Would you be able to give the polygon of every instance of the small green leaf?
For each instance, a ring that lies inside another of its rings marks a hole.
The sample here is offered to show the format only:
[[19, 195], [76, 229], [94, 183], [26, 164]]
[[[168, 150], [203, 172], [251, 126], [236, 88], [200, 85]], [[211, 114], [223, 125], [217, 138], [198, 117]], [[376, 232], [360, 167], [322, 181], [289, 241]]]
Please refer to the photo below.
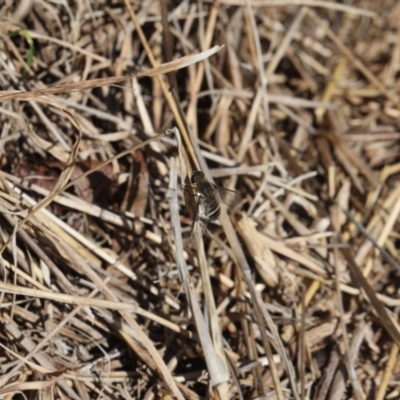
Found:
[[33, 59], [35, 49], [34, 46], [34, 42], [28, 30], [26, 29], [21, 29], [21, 30], [14, 32], [10, 32], [9, 35], [11, 37], [18, 35], [20, 35], [25, 38], [26, 41], [28, 45], [28, 52], [27, 56], [26, 61], [29, 66], [31, 66]]
[[27, 57], [26, 61], [29, 66], [31, 66], [33, 59], [35, 49], [34, 46], [34, 42], [28, 30], [24, 29], [23, 28], [20, 32], [20, 33], [25, 39], [27, 43], [29, 48]]

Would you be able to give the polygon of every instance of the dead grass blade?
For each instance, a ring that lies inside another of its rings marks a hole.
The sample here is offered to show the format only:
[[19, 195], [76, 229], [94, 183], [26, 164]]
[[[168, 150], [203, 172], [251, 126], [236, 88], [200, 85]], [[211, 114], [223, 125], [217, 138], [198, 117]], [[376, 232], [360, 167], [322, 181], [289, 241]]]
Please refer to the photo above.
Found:
[[376, 396], [376, 400], [382, 400], [385, 398], [385, 394], [387, 390], [390, 378], [393, 373], [399, 350], [399, 345], [394, 343], [392, 346], [390, 353], [390, 356], [387, 363], [384, 375], [382, 379], [382, 383], [379, 388]]
[[[328, 2], [316, 0], [250, 0], [249, 2], [251, 7], [257, 8], [258, 7], [286, 7], [290, 5], [304, 6], [315, 7], [319, 7], [341, 11], [352, 14], [352, 13], [369, 17], [373, 17], [377, 14], [368, 10], [351, 6], [332, 2]], [[226, 4], [232, 6], [234, 5], [241, 6], [244, 4], [239, 0], [220, 0], [220, 4]], [[212, 0], [205, 0], [210, 2]]]
[[0, 93], [0, 102], [4, 102], [10, 100], [34, 100], [41, 96], [47, 96], [56, 94], [87, 90], [99, 87], [120, 83], [131, 79], [134, 77], [150, 77], [160, 75], [183, 68], [203, 60], [218, 52], [221, 48], [221, 46], [214, 46], [214, 47], [198, 54], [185, 56], [179, 59], [155, 67], [148, 71], [141, 72], [136, 74], [128, 75], [120, 77], [113, 77], [101, 78], [66, 84], [52, 87], [44, 89], [40, 89], [29, 92]]
[[355, 281], [359, 283], [360, 286], [364, 291], [376, 312], [377, 315], [382, 325], [388, 333], [392, 338], [398, 347], [400, 347], [400, 332], [397, 326], [395, 325], [380, 301], [379, 300], [376, 295], [376, 293], [365, 278], [361, 272], [359, 267], [355, 263], [353, 257], [348, 249], [342, 249], [343, 254], [348, 263], [351, 272], [354, 277]]
[[[177, 263], [181, 277], [182, 283], [192, 311], [198, 333], [202, 346], [213, 386], [217, 389], [222, 399], [226, 397], [227, 384], [229, 377], [225, 363], [215, 351], [209, 332], [208, 327], [203, 317], [194, 287], [187, 269], [183, 254], [182, 236], [179, 219], [179, 211], [177, 199], [177, 170], [172, 158], [171, 163], [170, 192], [169, 196], [170, 202], [171, 222], [173, 227], [176, 251]], [[178, 131], [175, 135], [179, 135]]]
[[17, 383], [8, 385], [0, 389], [0, 395], [5, 395], [13, 393], [26, 391], [29, 390], [35, 390], [39, 391], [43, 390], [48, 387], [53, 386], [60, 378], [61, 377], [57, 377], [44, 381], [29, 382], [21, 383]]

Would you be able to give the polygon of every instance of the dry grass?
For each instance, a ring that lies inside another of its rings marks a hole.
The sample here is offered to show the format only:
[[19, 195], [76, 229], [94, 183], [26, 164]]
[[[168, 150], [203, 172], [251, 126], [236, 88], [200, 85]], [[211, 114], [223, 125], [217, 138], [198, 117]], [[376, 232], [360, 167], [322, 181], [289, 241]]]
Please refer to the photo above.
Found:
[[[0, 216], [1, 264], [0, 398], [120, 399], [183, 398], [192, 399], [398, 399], [400, 395], [399, 375], [400, 237], [400, 100], [400, 5], [394, 0], [381, 2], [355, 1], [351, 6], [329, 1], [305, 0], [220, 0], [216, 6], [213, 1], [58, 2], [44, 1], [7, 2], [0, 10]], [[192, 169], [201, 169], [208, 179], [240, 192], [244, 200], [236, 210], [222, 210], [219, 222], [209, 226], [211, 237], [195, 229], [195, 247], [190, 239], [191, 220], [182, 194]]]

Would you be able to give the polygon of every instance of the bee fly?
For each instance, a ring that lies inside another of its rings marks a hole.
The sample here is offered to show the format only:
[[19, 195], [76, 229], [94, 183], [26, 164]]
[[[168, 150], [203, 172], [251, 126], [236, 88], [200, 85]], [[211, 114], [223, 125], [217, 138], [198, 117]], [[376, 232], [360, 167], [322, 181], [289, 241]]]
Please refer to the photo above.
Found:
[[236, 192], [213, 184], [209, 182], [201, 171], [193, 171], [190, 180], [191, 185], [194, 193], [194, 197], [196, 197], [196, 203], [193, 208], [193, 201], [187, 203], [192, 205], [192, 210], [189, 210], [193, 219], [191, 230], [193, 234], [194, 223], [200, 220], [202, 223], [202, 229], [206, 228], [207, 224], [218, 219], [221, 209], [221, 203], [231, 207], [237, 205], [241, 200], [241, 196]]

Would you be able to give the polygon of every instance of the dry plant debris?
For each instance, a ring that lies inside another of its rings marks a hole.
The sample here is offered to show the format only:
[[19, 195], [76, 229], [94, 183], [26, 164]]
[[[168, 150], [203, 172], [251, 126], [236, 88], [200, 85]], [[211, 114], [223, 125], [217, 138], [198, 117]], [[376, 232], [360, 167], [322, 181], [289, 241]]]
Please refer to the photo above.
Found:
[[[5, 0], [0, 9], [0, 216], [1, 264], [0, 398], [117, 399], [185, 398], [190, 399], [400, 399], [399, 325], [400, 287], [400, 182], [400, 4], [394, 0], [341, 2], [312, 0], [128, 1], [85, 1], [69, 2]], [[209, 225], [211, 237], [195, 231], [195, 246], [190, 239], [191, 218], [183, 200], [191, 170], [200, 168], [208, 178], [240, 193], [244, 200], [236, 210], [223, 210], [219, 223]]]

